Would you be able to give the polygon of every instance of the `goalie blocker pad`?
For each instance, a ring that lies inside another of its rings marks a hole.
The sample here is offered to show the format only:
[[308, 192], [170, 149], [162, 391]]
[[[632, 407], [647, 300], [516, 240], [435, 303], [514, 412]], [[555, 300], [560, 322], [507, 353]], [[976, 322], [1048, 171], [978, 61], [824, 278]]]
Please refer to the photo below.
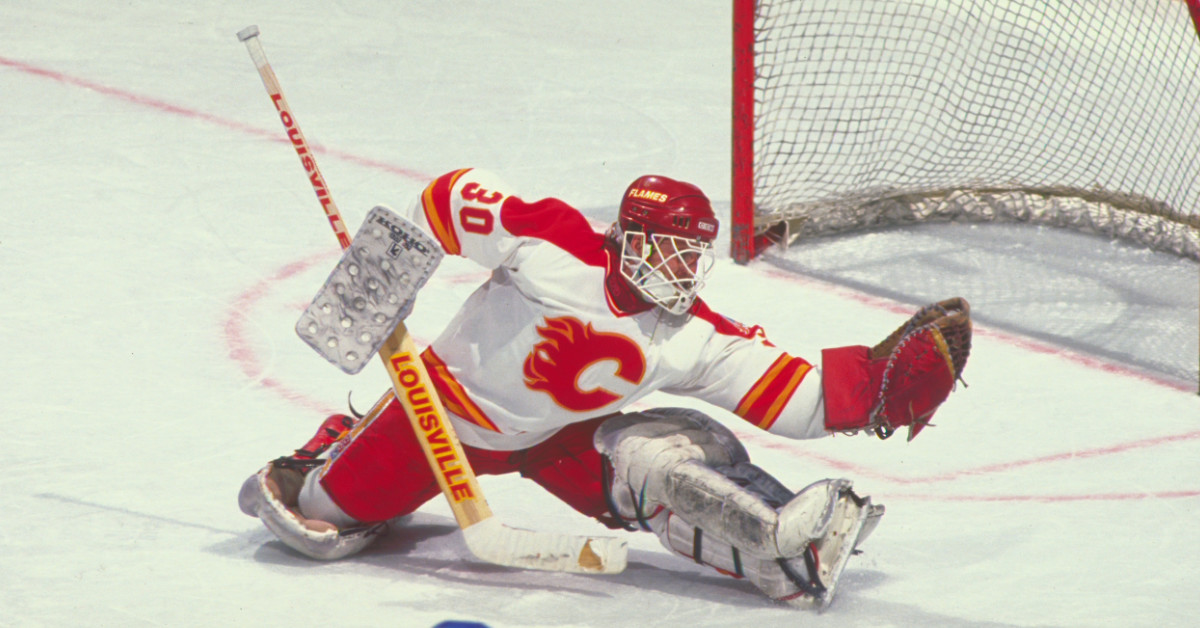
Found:
[[296, 324], [295, 330], [301, 339], [327, 360], [349, 374], [359, 373], [388, 338], [399, 323], [411, 313], [417, 292], [432, 274], [444, 255], [437, 242], [420, 228], [383, 206], [376, 206], [370, 212], [336, 267]]

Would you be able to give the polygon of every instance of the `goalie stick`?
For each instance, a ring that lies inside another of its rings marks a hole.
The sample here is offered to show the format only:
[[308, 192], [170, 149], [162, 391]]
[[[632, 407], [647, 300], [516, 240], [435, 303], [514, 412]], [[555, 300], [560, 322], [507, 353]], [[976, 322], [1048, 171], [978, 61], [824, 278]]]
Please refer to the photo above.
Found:
[[[513, 528], [500, 523], [490, 509], [445, 411], [404, 323], [400, 322], [384, 343], [378, 354], [387, 371], [396, 397], [401, 403], [426, 456], [430, 468], [448, 502], [472, 554], [487, 562], [510, 567], [581, 573], [620, 573], [626, 566], [627, 543], [617, 538], [558, 534]], [[266, 58], [257, 26], [250, 26], [238, 32], [238, 37], [246, 46], [339, 242], [343, 249], [349, 248], [351, 238], [308, 145], [283, 95], [278, 79]], [[418, 397], [431, 401], [417, 412], [408, 393], [419, 387], [432, 393]]]

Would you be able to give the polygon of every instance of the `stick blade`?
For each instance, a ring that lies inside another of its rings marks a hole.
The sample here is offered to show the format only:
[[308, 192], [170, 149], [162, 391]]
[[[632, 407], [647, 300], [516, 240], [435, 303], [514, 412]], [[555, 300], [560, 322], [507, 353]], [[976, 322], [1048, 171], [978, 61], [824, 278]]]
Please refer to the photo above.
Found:
[[462, 530], [468, 547], [475, 556], [490, 563], [517, 568], [585, 574], [615, 574], [623, 571], [627, 564], [627, 542], [618, 538], [559, 534], [527, 530], [505, 526], [492, 516]]

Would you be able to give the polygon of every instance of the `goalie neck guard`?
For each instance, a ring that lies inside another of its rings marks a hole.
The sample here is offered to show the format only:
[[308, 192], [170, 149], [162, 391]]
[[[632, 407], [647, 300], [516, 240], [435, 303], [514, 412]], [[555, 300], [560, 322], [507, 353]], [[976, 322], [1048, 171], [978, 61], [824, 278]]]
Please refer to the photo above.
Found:
[[686, 313], [694, 301], [713, 263], [712, 243], [718, 232], [719, 225], [708, 198], [694, 185], [658, 175], [646, 175], [635, 180], [626, 190], [621, 203], [616, 233], [621, 246], [621, 274], [644, 298], [677, 315]]

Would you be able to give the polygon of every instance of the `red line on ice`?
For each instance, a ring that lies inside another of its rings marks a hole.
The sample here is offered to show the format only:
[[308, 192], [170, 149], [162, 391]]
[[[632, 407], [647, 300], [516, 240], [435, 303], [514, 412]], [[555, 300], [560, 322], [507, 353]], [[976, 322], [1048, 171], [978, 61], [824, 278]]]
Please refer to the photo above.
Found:
[[[284, 266], [271, 276], [256, 283], [237, 297], [228, 311], [223, 328], [225, 341], [231, 358], [248, 378], [273, 391], [284, 399], [305, 407], [327, 413], [332, 411], [327, 405], [290, 388], [273, 377], [264, 375], [265, 370], [247, 337], [246, 314], [279, 283], [308, 268], [318, 261], [326, 258], [326, 253]], [[51, 80], [162, 113], [210, 123], [245, 134], [289, 145], [290, 141], [282, 131], [271, 132], [195, 109], [178, 105], [147, 96], [6, 57], [0, 56], [0, 66], [4, 66], [28, 75]], [[312, 151], [372, 169], [423, 182], [434, 178], [430, 174], [315, 144]]]
[[[304, 408], [324, 414], [330, 414], [339, 411], [322, 402], [300, 392], [274, 377], [265, 374], [267, 370], [263, 365], [249, 337], [247, 326], [249, 313], [281, 283], [307, 270], [318, 263], [326, 261], [340, 251], [333, 249], [280, 267], [275, 273], [257, 282], [245, 290], [230, 304], [223, 327], [223, 334], [230, 359], [237, 364], [244, 375], [250, 380], [273, 392], [285, 400]], [[428, 345], [427, 339], [412, 335], [417, 345]], [[298, 308], [307, 308], [307, 301]]]
[[237, 364], [246, 377], [290, 402], [323, 414], [330, 414], [335, 411], [326, 404], [293, 389], [277, 379], [265, 374], [267, 370], [262, 364], [247, 334], [248, 313], [279, 283], [306, 270], [318, 262], [328, 258], [330, 253], [326, 252], [282, 267], [272, 275], [256, 283], [241, 293], [230, 305], [223, 328], [230, 359]]
[[[177, 105], [133, 92], [0, 56], [0, 64], [32, 76], [49, 79], [67, 85], [84, 89], [163, 113], [206, 122], [275, 142], [291, 145], [283, 131], [271, 132], [239, 122], [222, 118], [206, 112]], [[375, 170], [383, 171], [417, 181], [427, 181], [435, 177], [425, 173], [346, 152], [317, 145], [311, 145], [312, 151]], [[270, 105], [264, 103], [264, 109]], [[267, 94], [263, 94], [264, 102]]]

